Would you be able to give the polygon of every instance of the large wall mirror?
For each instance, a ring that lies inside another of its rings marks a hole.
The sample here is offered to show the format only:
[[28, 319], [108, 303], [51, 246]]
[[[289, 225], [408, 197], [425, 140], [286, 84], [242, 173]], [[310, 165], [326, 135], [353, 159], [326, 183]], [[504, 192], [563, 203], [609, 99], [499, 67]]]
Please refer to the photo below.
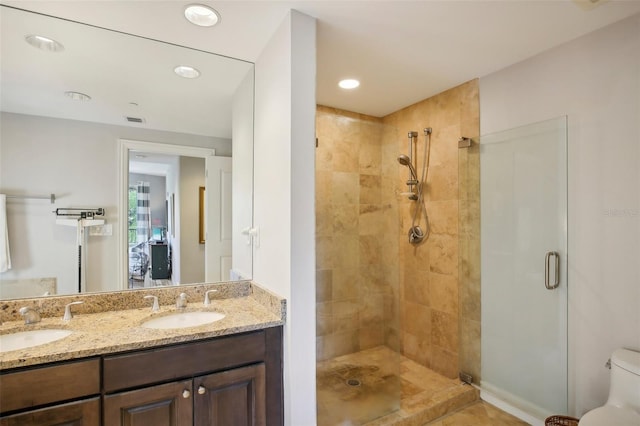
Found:
[[0, 299], [100, 291], [252, 278], [252, 248], [244, 232], [252, 226], [253, 120], [254, 71], [252, 63], [14, 8], [0, 5], [0, 86], [0, 193], [7, 197], [1, 212], [7, 224], [11, 268], [0, 273]]

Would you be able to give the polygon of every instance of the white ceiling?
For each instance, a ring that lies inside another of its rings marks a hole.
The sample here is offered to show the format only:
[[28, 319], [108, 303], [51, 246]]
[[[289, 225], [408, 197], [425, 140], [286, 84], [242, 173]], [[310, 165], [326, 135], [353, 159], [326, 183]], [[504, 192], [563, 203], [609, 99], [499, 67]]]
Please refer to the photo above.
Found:
[[[271, 36], [291, 8], [317, 18], [317, 103], [376, 116], [383, 116], [471, 79], [483, 76], [619, 20], [640, 12], [640, 0], [606, 1], [587, 12], [572, 0], [554, 0], [386, 1], [227, 1], [197, 0], [218, 9], [222, 17], [221, 24], [212, 28], [200, 28], [187, 23], [182, 14], [186, 1], [37, 1], [21, 0], [2, 3], [142, 36], [255, 62]], [[345, 77], [358, 78], [362, 83], [359, 89], [349, 92], [337, 88], [337, 81]]]

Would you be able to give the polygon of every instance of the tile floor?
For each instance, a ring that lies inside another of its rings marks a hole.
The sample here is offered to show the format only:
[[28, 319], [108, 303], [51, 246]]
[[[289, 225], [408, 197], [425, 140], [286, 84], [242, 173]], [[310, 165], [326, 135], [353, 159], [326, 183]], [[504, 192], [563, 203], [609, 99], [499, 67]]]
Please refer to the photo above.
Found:
[[446, 416], [425, 424], [431, 426], [521, 426], [525, 426], [529, 424], [524, 422], [513, 416], [483, 401], [478, 401], [466, 407]]
[[471, 403], [479, 400], [479, 393], [475, 388], [462, 384], [459, 380], [446, 378], [404, 357], [384, 346], [379, 347], [318, 362], [317, 370], [318, 426], [354, 426], [358, 425], [375, 426], [420, 426], [434, 420], [445, 421], [441, 417], [467, 406]]

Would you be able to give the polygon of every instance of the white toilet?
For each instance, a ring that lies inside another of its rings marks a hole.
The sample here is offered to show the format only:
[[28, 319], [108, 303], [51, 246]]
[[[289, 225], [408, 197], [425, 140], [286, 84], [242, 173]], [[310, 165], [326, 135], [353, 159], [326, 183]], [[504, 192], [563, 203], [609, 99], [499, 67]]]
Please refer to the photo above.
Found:
[[611, 361], [610, 386], [609, 396], [605, 405], [588, 412], [579, 421], [579, 426], [601, 426], [605, 425], [626, 426], [640, 426], [640, 352], [624, 349], [618, 349], [612, 354]]

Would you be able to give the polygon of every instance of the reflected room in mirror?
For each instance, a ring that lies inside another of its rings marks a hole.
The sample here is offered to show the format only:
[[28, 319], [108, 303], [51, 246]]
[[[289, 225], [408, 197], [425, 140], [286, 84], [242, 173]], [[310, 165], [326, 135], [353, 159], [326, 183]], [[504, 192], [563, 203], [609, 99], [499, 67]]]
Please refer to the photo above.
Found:
[[[252, 277], [252, 248], [242, 230], [252, 227], [253, 137], [253, 63], [0, 5], [0, 35], [2, 60], [0, 64], [0, 193], [7, 197], [0, 205], [0, 218], [6, 223], [7, 233], [0, 256], [10, 259], [11, 267], [0, 273], [0, 299], [119, 290], [144, 287], [248, 279]], [[200, 243], [199, 214], [199, 187], [205, 187], [204, 222], [204, 244]], [[183, 78], [175, 70], [178, 65], [191, 66], [199, 71], [198, 78]], [[74, 212], [73, 216], [61, 217], [56, 211]], [[93, 217], [91, 212], [103, 208], [104, 215]]]

